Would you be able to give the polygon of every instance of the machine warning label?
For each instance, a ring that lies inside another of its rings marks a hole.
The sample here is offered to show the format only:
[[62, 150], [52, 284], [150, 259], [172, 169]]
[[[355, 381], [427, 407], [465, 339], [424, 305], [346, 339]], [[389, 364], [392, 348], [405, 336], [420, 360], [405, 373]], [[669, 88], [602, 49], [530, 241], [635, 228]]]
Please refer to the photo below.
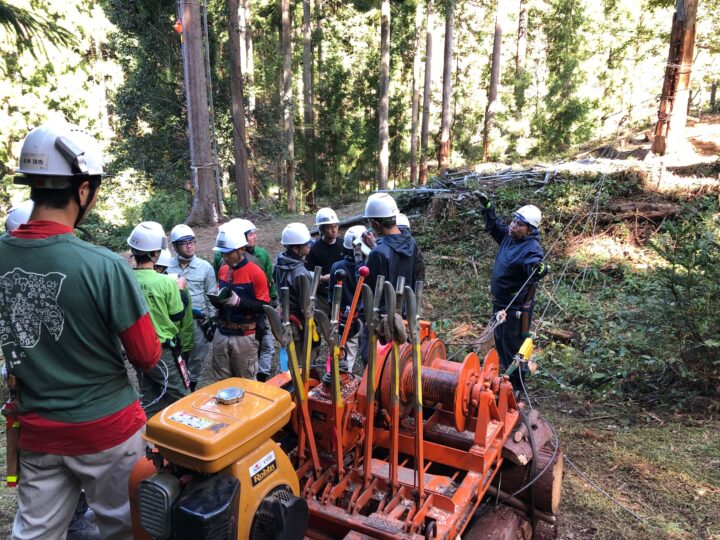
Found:
[[249, 468], [249, 473], [251, 478], [252, 486], [254, 487], [265, 479], [277, 469], [277, 465], [274, 451], [271, 451], [255, 463]]
[[215, 425], [215, 422], [206, 418], [195, 416], [187, 412], [181, 411], [170, 416], [170, 419], [195, 429], [201, 430], [209, 428]]

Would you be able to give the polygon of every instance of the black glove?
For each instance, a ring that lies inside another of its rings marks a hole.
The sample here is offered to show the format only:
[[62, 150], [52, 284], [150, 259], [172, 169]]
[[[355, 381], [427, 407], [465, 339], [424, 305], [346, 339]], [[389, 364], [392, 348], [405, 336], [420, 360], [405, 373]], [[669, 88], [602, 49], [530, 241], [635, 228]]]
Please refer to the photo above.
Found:
[[490, 207], [491, 203], [488, 197], [485, 193], [481, 192], [477, 193], [477, 197], [480, 203], [484, 209]]
[[202, 321], [200, 326], [203, 333], [204, 337], [207, 342], [212, 342], [213, 340], [217, 325], [215, 318], [207, 318]]
[[550, 269], [550, 265], [543, 262], [540, 262], [535, 265], [533, 269], [535, 273], [534, 276], [536, 279], [540, 279], [544, 277], [548, 273]]

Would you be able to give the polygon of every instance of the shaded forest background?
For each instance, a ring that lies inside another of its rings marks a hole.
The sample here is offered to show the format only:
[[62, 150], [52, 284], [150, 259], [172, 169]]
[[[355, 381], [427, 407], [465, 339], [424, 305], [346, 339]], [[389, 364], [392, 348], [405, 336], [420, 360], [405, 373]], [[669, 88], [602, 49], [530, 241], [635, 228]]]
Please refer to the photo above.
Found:
[[[662, 0], [635, 2], [572, 0], [426, 0], [390, 3], [390, 39], [388, 139], [390, 187], [407, 185], [411, 178], [413, 118], [427, 114], [428, 144], [419, 153], [428, 157], [431, 175], [436, 171], [441, 115], [446, 17], [452, 11], [452, 41], [449, 167], [489, 160], [508, 161], [561, 157], [585, 142], [653, 123], [665, 69], [673, 6]], [[2, 89], [0, 157], [4, 209], [19, 198], [10, 181], [20, 143], [29, 128], [50, 117], [61, 116], [85, 126], [106, 142], [114, 190], [96, 219], [107, 230], [150, 217], [169, 224], [185, 219], [193, 201], [180, 35], [174, 29], [179, 4], [169, 0], [53, 0], [46, 2], [15, 0], [11, 4], [29, 9], [38, 19], [54, 22], [71, 37], [20, 49], [11, 31], [2, 30], [0, 72]], [[292, 23], [292, 102], [298, 211], [310, 208], [316, 195], [346, 202], [376, 186], [378, 175], [378, 125], [381, 1], [298, 0], [289, 4]], [[219, 169], [227, 213], [235, 212], [228, 7], [239, 4], [247, 138], [253, 202], [259, 209], [285, 209], [287, 186], [283, 162], [288, 156], [283, 135], [281, 89], [281, 2], [272, 0], [229, 2], [207, 1], [207, 48]], [[691, 106], [696, 109], [715, 108], [714, 89], [720, 77], [717, 0], [699, 2]], [[484, 150], [483, 145], [496, 17], [503, 27], [498, 97]], [[304, 6], [310, 13], [312, 114], [307, 115], [304, 94], [303, 10]], [[430, 29], [431, 67], [426, 78], [426, 29]], [[422, 97], [426, 80], [430, 86], [428, 107], [423, 107]], [[421, 98], [413, 113], [413, 80]]]

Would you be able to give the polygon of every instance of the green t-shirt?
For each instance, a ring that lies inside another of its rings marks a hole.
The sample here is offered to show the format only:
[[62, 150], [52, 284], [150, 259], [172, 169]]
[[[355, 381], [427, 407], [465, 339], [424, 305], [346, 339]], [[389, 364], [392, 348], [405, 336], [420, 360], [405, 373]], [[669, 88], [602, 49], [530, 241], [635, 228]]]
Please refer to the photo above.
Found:
[[187, 300], [187, 306], [183, 318], [179, 324], [179, 333], [183, 352], [188, 352], [193, 348], [194, 342], [194, 327], [195, 325], [192, 310], [192, 300], [190, 295], [185, 291], [181, 291], [181, 296], [186, 296]]
[[129, 265], [122, 258], [106, 249], [87, 243], [68, 233], [41, 239], [22, 239], [5, 235], [0, 238], [0, 343], [5, 357], [20, 382], [19, 409], [20, 413], [35, 412], [48, 419], [65, 422], [85, 422], [105, 417], [126, 407], [139, 397], [130, 382], [121, 352], [119, 336], [148, 311]]
[[154, 269], [135, 269], [135, 275], [146, 301], [152, 322], [159, 340], [163, 342], [174, 339], [179, 334], [179, 324], [172, 321], [170, 317], [183, 311], [183, 305], [179, 289], [174, 279], [166, 275], [157, 273]]

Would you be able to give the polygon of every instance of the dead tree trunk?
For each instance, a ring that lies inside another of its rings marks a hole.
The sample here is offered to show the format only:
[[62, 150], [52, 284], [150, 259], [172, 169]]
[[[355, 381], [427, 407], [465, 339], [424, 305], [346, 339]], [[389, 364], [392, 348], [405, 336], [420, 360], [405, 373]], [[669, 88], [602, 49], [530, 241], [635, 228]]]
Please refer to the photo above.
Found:
[[655, 137], [652, 147], [652, 152], [661, 155], [666, 154], [684, 131], [687, 117], [687, 111], [690, 77], [692, 68], [695, 37], [695, 27], [697, 4], [697, 0], [676, 0], [676, 10], [674, 14], [671, 32], [668, 60], [658, 113], [658, 120], [655, 127]]
[[315, 137], [314, 122], [314, 100], [313, 77], [313, 61], [311, 23], [311, 0], [303, 0], [303, 92], [304, 114], [305, 153], [304, 160], [304, 188], [307, 198], [307, 204], [312, 206], [314, 202], [314, 192], [313, 185], [315, 181], [315, 170], [314, 141]]
[[443, 85], [442, 101], [441, 124], [438, 153], [438, 168], [441, 173], [445, 171], [449, 165], [450, 147], [450, 104], [452, 88], [452, 63], [453, 41], [454, 19], [454, 0], [446, 0], [446, 16], [444, 50]]
[[184, 3], [181, 7], [181, 17], [183, 37], [183, 45], [188, 111], [188, 117], [191, 152], [191, 173], [193, 177], [194, 195], [192, 211], [187, 219], [187, 224], [216, 224], [222, 215], [222, 210], [218, 205], [218, 193], [214, 173], [215, 167], [212, 157], [207, 80], [202, 40], [202, 17], [200, 3]]
[[498, 95], [498, 89], [500, 76], [501, 54], [501, 47], [503, 30], [502, 26], [503, 18], [503, 0], [497, 0], [496, 11], [494, 43], [493, 47], [492, 60], [491, 75], [488, 94], [488, 100], [485, 115], [483, 137], [483, 161], [487, 161], [489, 156], [490, 138], [490, 133], [493, 126], [493, 122], [496, 111], [499, 106]]
[[419, 108], [419, 83], [421, 69], [420, 46], [420, 39], [422, 19], [422, 6], [419, 1], [416, 6], [414, 54], [413, 63], [412, 107], [411, 108], [411, 138], [410, 151], [411, 155], [410, 170], [410, 181], [413, 185], [417, 183], [418, 177], [418, 140]]
[[390, 0], [383, 0], [381, 8], [381, 56], [379, 86], [379, 108], [378, 112], [379, 122], [379, 148], [378, 171], [378, 185], [379, 189], [387, 189], [388, 185], [389, 159], [389, 123], [388, 119], [389, 111], [389, 80], [390, 58]]
[[433, 20], [431, 0], [427, 0], [426, 7], [426, 38], [423, 95], [423, 105], [420, 142], [420, 160], [419, 183], [423, 185], [427, 184], [428, 176], [428, 144], [429, 118], [432, 84], [432, 56]]
[[237, 196], [237, 208], [247, 210], [250, 205], [250, 180], [246, 142], [246, 135], [243, 80], [243, 73], [241, 67], [242, 51], [245, 47], [242, 39], [243, 31], [241, 30], [244, 17], [239, 16], [244, 12], [243, 6], [239, 6], [238, 0], [227, 0], [228, 16], [228, 25], [230, 52], [233, 135], [234, 174]]
[[524, 95], [526, 83], [524, 82], [525, 78], [525, 66], [527, 51], [527, 27], [528, 23], [527, 6], [527, 0], [520, 0], [518, 15], [518, 27], [517, 42], [515, 62], [515, 74], [516, 78], [515, 85], [516, 115], [516, 119], [521, 119], [525, 100]]
[[292, 52], [291, 29], [290, 0], [280, 0], [281, 10], [281, 41], [283, 62], [281, 75], [282, 87], [281, 96], [283, 116], [283, 128], [285, 147], [285, 178], [287, 193], [287, 210], [292, 213], [297, 211], [296, 203], [294, 149], [294, 129], [292, 83]]

